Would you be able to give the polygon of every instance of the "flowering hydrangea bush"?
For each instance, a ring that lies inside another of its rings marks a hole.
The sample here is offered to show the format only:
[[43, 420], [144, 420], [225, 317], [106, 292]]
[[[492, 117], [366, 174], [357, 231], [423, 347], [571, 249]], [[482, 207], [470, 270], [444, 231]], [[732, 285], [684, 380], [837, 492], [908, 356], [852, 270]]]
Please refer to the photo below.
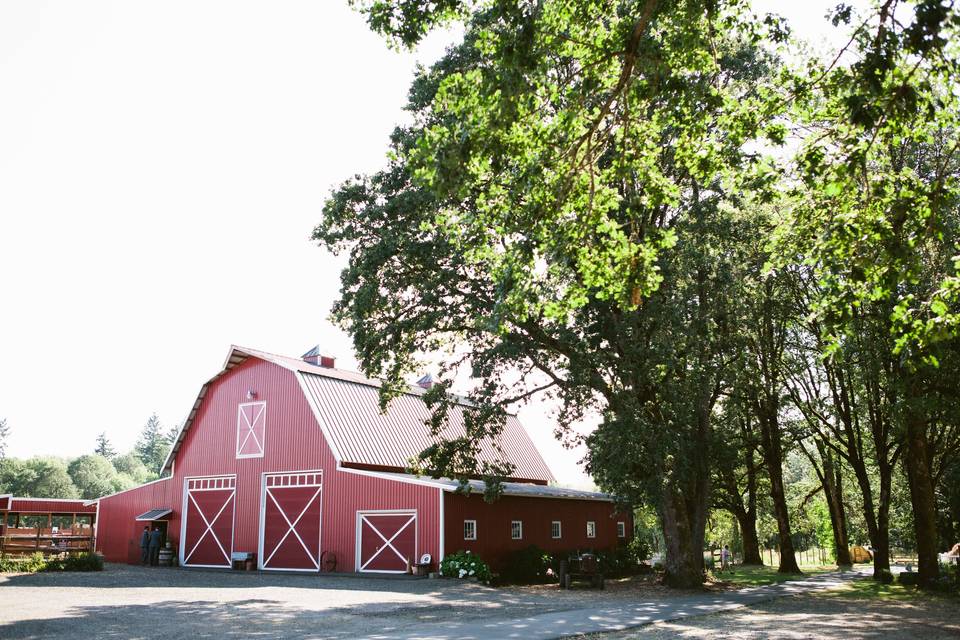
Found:
[[484, 561], [474, 554], [469, 551], [458, 551], [457, 553], [446, 556], [440, 564], [440, 571], [443, 576], [463, 579], [473, 577], [477, 578], [481, 582], [488, 583], [492, 578], [492, 574], [489, 567]]

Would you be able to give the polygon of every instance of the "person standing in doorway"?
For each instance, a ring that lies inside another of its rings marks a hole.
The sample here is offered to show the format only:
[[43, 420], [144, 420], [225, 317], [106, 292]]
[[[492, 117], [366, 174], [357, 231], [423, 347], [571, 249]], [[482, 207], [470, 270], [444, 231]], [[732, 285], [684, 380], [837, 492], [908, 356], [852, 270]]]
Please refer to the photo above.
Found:
[[146, 566], [149, 562], [149, 550], [150, 534], [149, 527], [144, 526], [140, 540], [141, 558], [141, 564]]
[[151, 566], [159, 566], [159, 554], [162, 534], [159, 527], [156, 525], [150, 535], [149, 551], [150, 563]]

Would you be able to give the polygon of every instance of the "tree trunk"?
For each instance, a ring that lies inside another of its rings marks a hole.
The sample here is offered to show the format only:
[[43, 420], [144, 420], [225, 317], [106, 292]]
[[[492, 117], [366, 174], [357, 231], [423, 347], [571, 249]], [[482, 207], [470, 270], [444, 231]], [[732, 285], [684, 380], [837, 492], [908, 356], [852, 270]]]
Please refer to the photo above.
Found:
[[[661, 516], [666, 550], [664, 583], [671, 587], [680, 588], [701, 588], [705, 579], [703, 553], [705, 523], [698, 527], [696, 509], [691, 512], [691, 502], [701, 501], [699, 496], [681, 496], [679, 491], [668, 490], [664, 496]], [[706, 508], [705, 495], [702, 499], [704, 504], [703, 511], [705, 518]]]
[[836, 563], [840, 567], [848, 567], [852, 565], [850, 554], [845, 509], [843, 502], [842, 483], [842, 478], [839, 465], [836, 465], [831, 450], [822, 440], [817, 439], [816, 443], [822, 463], [821, 481], [829, 512], [833, 533], [833, 539]]
[[692, 450], [696, 453], [688, 458], [686, 468], [675, 478], [665, 479], [661, 513], [666, 549], [666, 557], [664, 583], [674, 588], [701, 588], [705, 579], [703, 550], [710, 495], [710, 464], [709, 459], [712, 405], [709, 391], [701, 395], [697, 411], [696, 428], [693, 434]]
[[887, 464], [881, 464], [879, 468], [880, 484], [879, 503], [877, 514], [875, 535], [870, 537], [873, 548], [874, 560], [874, 577], [876, 578], [889, 572], [890, 568], [889, 510], [891, 501], [892, 483], [892, 468]]
[[763, 563], [760, 553], [755, 514], [751, 517], [745, 510], [741, 514], [737, 514], [738, 523], [741, 531], [743, 548], [743, 559], [742, 564], [747, 565], [762, 565]]
[[780, 563], [778, 571], [782, 573], [801, 573], [796, 559], [787, 504], [783, 485], [782, 470], [783, 453], [776, 405], [760, 411], [758, 416], [761, 432], [761, 441], [770, 484], [770, 494], [773, 501], [775, 515], [780, 541]]
[[936, 518], [936, 507], [932, 475], [930, 470], [926, 419], [914, 408], [910, 408], [906, 417], [906, 451], [905, 460], [914, 518], [914, 527], [918, 557], [918, 584], [923, 587], [931, 587], [940, 574], [937, 553], [938, 534]]
[[757, 473], [754, 458], [754, 449], [752, 443], [746, 447], [745, 458], [748, 500], [747, 507], [738, 519], [743, 539], [743, 565], [764, 565], [760, 553], [756, 522], [757, 516], [757, 497], [756, 493]]
[[873, 550], [874, 579], [880, 580], [883, 575], [890, 571], [889, 537], [888, 520], [890, 497], [891, 475], [886, 465], [880, 465], [878, 470], [880, 478], [879, 508], [875, 509], [869, 475], [863, 460], [858, 457], [851, 457], [851, 462], [863, 499], [863, 513], [868, 531], [868, 535]]

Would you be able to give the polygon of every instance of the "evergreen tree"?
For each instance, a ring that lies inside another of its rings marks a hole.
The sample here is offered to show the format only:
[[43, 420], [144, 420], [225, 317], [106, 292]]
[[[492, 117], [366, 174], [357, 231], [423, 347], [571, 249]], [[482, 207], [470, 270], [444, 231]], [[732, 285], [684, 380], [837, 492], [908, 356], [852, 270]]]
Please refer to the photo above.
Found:
[[10, 428], [7, 424], [7, 419], [0, 419], [0, 462], [6, 457], [7, 440], [10, 433]]
[[169, 451], [171, 442], [169, 433], [164, 430], [157, 415], [153, 413], [144, 426], [135, 447], [136, 454], [150, 473], [158, 475]]
[[94, 453], [108, 459], [113, 458], [116, 454], [116, 453], [106, 436], [106, 432], [103, 432], [98, 435]]

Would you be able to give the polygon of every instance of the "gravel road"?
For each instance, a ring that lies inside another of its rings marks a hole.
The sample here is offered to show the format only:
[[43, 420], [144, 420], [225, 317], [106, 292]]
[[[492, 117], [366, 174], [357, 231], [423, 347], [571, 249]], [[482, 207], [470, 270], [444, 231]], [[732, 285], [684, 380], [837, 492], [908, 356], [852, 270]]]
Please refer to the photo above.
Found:
[[415, 580], [266, 574], [108, 565], [102, 573], [46, 573], [30, 575], [0, 575], [0, 638], [13, 639], [61, 637], [198, 639], [203, 638], [356, 638], [400, 631], [422, 624], [451, 620], [515, 618], [543, 612], [568, 610], [582, 606], [582, 592], [561, 593], [539, 589], [491, 589], [478, 584], [449, 580]]

